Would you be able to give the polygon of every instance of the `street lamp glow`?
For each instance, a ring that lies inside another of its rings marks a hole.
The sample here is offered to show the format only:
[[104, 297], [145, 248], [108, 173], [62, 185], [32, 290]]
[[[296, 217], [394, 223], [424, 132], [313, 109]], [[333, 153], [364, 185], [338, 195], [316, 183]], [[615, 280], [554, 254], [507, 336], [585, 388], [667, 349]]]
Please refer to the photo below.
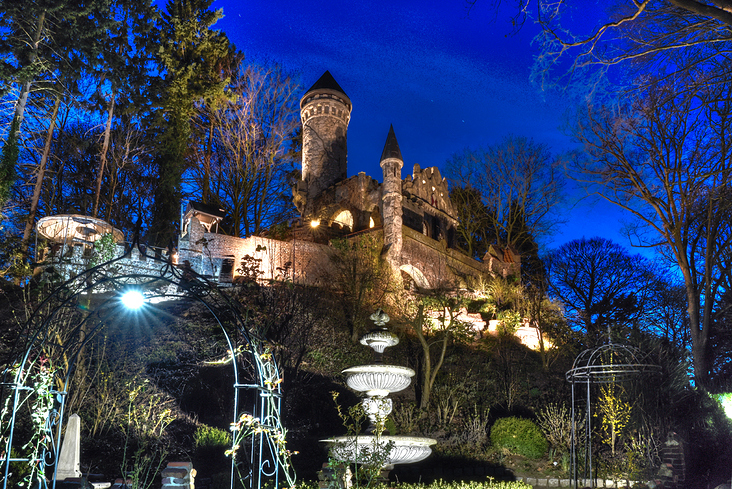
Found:
[[129, 290], [122, 295], [121, 300], [125, 307], [132, 310], [136, 310], [140, 308], [145, 303], [145, 299], [142, 293], [138, 290]]
[[320, 225], [320, 221], [318, 220], [312, 220], [310, 223], [310, 224], [312, 228], [316, 228]]

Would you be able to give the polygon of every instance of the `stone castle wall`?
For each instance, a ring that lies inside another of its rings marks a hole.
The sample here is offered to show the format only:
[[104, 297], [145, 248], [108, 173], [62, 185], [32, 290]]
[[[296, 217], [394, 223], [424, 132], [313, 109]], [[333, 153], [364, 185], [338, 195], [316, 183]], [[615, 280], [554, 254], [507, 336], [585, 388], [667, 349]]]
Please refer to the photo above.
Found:
[[409, 194], [417, 197], [430, 206], [425, 206], [426, 210], [431, 207], [451, 217], [456, 226], [455, 211], [449, 196], [448, 185], [446, 179], [442, 177], [437, 167], [432, 167], [421, 169], [419, 164], [414, 164], [412, 175], [407, 176], [403, 183], [403, 190]]
[[454, 286], [465, 287], [470, 280], [488, 275], [488, 269], [482, 263], [472, 259], [461, 253], [446, 247], [446, 241], [437, 241], [404, 226], [403, 231], [402, 265], [410, 265], [420, 270], [432, 288]]
[[[257, 236], [242, 238], [206, 232], [194, 217], [189, 226], [189, 232], [179, 240], [178, 264], [188, 261], [192, 269], [201, 275], [208, 276], [225, 283], [236, 279], [240, 274], [237, 270], [241, 265], [242, 259], [247, 255], [255, 260], [260, 260], [259, 265], [261, 271], [260, 280], [288, 280], [316, 285], [321, 282], [330, 261], [330, 246], [299, 240], [283, 241]], [[230, 260], [233, 265], [230, 278], [220, 279], [226, 260]]]

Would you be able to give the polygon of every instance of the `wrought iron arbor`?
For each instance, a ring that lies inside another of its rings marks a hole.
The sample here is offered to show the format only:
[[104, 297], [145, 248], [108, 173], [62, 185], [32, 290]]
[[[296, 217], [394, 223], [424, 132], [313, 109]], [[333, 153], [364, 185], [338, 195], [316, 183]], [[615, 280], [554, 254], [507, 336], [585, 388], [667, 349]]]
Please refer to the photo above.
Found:
[[[592, 385], [620, 383], [631, 380], [645, 373], [655, 373], [660, 371], [660, 367], [646, 362], [645, 357], [640, 350], [634, 347], [614, 343], [610, 342], [597, 348], [582, 351], [576, 358], [571, 369], [566, 372], [566, 379], [571, 383], [571, 415], [572, 419], [571, 432], [571, 439], [570, 470], [573, 488], [577, 488], [578, 481], [582, 481], [583, 486], [595, 487], [595, 481], [593, 477], [592, 446]], [[584, 392], [584, 405], [581, 413], [585, 414], [583, 430], [577, 430], [578, 418], [577, 401]], [[582, 474], [580, 479], [578, 467], [578, 441], [581, 442]], [[578, 440], [578, 431], [583, 431], [583, 440]], [[577, 384], [583, 389], [577, 393]]]
[[[35, 477], [33, 485], [55, 488], [56, 463], [60, 448], [60, 436], [72, 375], [80, 353], [95, 336], [103, 332], [108, 321], [143, 320], [142, 316], [154, 318], [157, 305], [164, 301], [183, 300], [200, 303], [220, 328], [233, 374], [232, 396], [233, 402], [232, 425], [236, 424], [243, 413], [257, 420], [259, 428], [239, 452], [248, 452], [245, 457], [232, 458], [230, 488], [238, 481], [251, 489], [258, 489], [268, 480], [278, 487], [281, 477], [294, 482], [294, 474], [283, 446], [284, 431], [280, 419], [281, 398], [279, 369], [272, 355], [267, 351], [264, 338], [250, 328], [234, 302], [216, 286], [187, 268], [174, 265], [170, 257], [148, 254], [140, 248], [140, 260], [130, 261], [132, 247], [128, 247], [124, 255], [89, 269], [67, 280], [53, 290], [37, 307], [26, 324], [14, 352], [14, 360], [2, 373], [0, 380], [0, 408], [4, 417], [0, 424], [0, 487], [8, 489], [12, 463], [16, 467], [25, 463]], [[135, 317], [126, 315], [120, 302], [122, 293], [133, 289], [141, 291], [146, 301]], [[30, 439], [21, 439], [17, 427], [21, 422], [31, 426]], [[35, 447], [28, 456], [19, 456], [27, 447]], [[239, 441], [235, 432], [232, 436], [232, 446]], [[19, 419], [28, 414], [32, 419]], [[53, 371], [47, 366], [53, 362]]]

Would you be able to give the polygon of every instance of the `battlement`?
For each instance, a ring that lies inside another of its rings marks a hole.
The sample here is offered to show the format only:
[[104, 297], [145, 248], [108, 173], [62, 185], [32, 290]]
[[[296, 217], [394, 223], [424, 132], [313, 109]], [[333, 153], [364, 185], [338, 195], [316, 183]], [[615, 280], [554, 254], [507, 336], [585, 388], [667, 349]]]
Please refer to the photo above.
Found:
[[437, 167], [432, 167], [421, 169], [419, 165], [415, 164], [413, 168], [413, 173], [406, 178], [403, 183], [403, 191], [413, 197], [416, 197], [424, 203], [445, 214], [455, 221], [455, 213], [454, 208], [449, 196], [448, 185], [446, 179], [442, 177]]
[[338, 119], [347, 126], [350, 121], [350, 115], [352, 107], [350, 101], [343, 97], [329, 91], [321, 91], [310, 94], [303, 98], [301, 105], [301, 120], [304, 125], [311, 118], [325, 116]]

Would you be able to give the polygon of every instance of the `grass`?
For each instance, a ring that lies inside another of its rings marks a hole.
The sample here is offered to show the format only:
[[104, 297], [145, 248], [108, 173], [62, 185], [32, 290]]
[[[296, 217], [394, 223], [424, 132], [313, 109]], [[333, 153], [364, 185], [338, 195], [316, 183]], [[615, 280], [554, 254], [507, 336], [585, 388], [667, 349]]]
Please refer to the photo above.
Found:
[[[438, 480], [428, 484], [420, 483], [377, 484], [370, 487], [370, 489], [532, 489], [532, 486], [519, 481], [497, 481], [489, 477], [486, 481], [482, 482], [470, 481], [450, 481]], [[318, 489], [317, 482], [303, 482], [297, 484], [296, 489]]]

